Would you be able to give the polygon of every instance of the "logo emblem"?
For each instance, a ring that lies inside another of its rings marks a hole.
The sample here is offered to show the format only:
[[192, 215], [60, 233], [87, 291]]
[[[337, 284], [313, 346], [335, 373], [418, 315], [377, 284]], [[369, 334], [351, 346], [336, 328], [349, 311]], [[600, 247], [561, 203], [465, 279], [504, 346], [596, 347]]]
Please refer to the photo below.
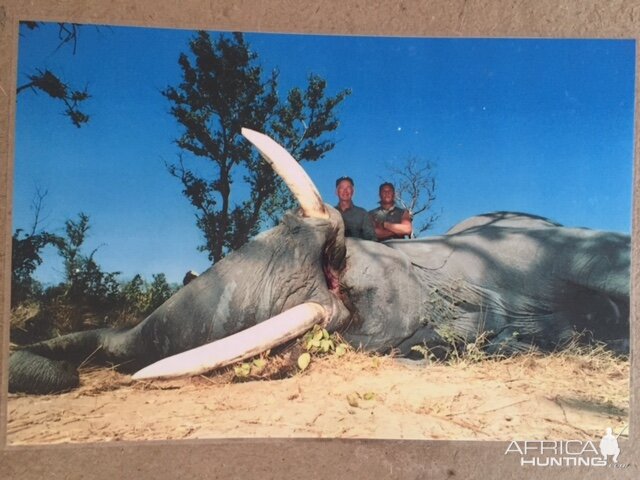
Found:
[[618, 457], [620, 450], [618, 443], [618, 438], [622, 432], [615, 437], [612, 432], [612, 428], [608, 427], [605, 434], [601, 440], [599, 446], [600, 452], [606, 462], [609, 456], [613, 456], [613, 462], [618, 464]]
[[[617, 440], [627, 427], [626, 426], [615, 436], [611, 427], [607, 428], [596, 449], [596, 441], [582, 440], [569, 440], [563, 441], [541, 440], [511, 441], [504, 455], [515, 454], [520, 456], [520, 466], [549, 467], [561, 466], [584, 467], [604, 467], [625, 468], [629, 465], [618, 464], [618, 457], [621, 451]], [[610, 459], [614, 463], [609, 463]]]

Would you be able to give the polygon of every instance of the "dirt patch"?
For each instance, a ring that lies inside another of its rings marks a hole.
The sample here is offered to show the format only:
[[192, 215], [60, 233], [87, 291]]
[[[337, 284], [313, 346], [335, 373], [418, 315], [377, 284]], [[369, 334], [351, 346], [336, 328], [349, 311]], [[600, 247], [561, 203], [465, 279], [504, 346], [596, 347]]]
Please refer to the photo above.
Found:
[[132, 440], [159, 440], [189, 438], [305, 437], [403, 439], [456, 439], [495, 440], [530, 439], [599, 439], [607, 426], [619, 433], [629, 422], [629, 361], [604, 354], [556, 354], [548, 356], [529, 355], [499, 360], [486, 360], [475, 363], [460, 361], [450, 364], [429, 364], [349, 352], [341, 358], [333, 356], [315, 360], [305, 372], [282, 380], [231, 382], [232, 373], [208, 377], [203, 376], [169, 381], [133, 382], [130, 377], [105, 368], [81, 371], [81, 388], [64, 394], [44, 396], [9, 395], [8, 444], [27, 444]]

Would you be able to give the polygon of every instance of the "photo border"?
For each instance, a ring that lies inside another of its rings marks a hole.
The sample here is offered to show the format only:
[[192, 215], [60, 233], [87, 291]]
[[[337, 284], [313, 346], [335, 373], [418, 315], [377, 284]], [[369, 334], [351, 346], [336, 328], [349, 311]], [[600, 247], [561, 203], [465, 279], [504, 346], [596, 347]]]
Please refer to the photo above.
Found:
[[[568, 1], [518, 0], [413, 0], [385, 1], [319, 0], [303, 3], [299, 0], [158, 0], [151, 2], [128, 0], [93, 2], [78, 0], [33, 0], [20, 6], [13, 0], [0, 0], [0, 51], [12, 53], [0, 58], [0, 230], [4, 233], [0, 255], [0, 362], [0, 478], [16, 479], [47, 478], [187, 478], [431, 478], [492, 478], [499, 472], [500, 478], [537, 477], [551, 475], [555, 478], [602, 478], [602, 469], [557, 467], [552, 470], [521, 467], [517, 457], [503, 455], [509, 442], [369, 440], [363, 439], [228, 439], [100, 443], [41, 446], [7, 446], [7, 405], [11, 244], [14, 138], [16, 103], [18, 24], [19, 20], [70, 21], [78, 23], [272, 33], [300, 33], [385, 36], [539, 38], [623, 38], [639, 40], [640, 34], [640, 5], [626, 0], [572, 0]], [[639, 231], [640, 201], [638, 119], [638, 46], [636, 42], [636, 80], [635, 115], [631, 317], [632, 351], [638, 343], [638, 315], [640, 304]], [[623, 459], [632, 463], [627, 469], [612, 472], [611, 478], [640, 478], [638, 463], [638, 422], [635, 414], [639, 371], [631, 367], [629, 440], [620, 441]]]

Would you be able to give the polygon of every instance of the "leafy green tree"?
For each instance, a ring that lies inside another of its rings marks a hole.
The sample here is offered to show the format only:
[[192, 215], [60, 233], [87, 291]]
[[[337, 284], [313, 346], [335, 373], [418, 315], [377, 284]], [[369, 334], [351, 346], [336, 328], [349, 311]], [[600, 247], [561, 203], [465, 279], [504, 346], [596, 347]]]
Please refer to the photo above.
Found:
[[149, 288], [149, 302], [146, 314], [150, 314], [172, 296], [177, 291], [178, 287], [169, 285], [169, 284], [164, 273], [152, 274], [153, 280]]
[[64, 283], [54, 290], [59, 292], [58, 298], [53, 302], [63, 306], [67, 317], [64, 321], [70, 322], [70, 330], [76, 330], [83, 327], [86, 320], [91, 320], [91, 326], [106, 324], [113, 321], [113, 307], [117, 304], [120, 291], [120, 287], [117, 277], [121, 272], [104, 272], [94, 258], [97, 248], [87, 255], [82, 250], [90, 228], [89, 216], [81, 212], [76, 220], [69, 219], [65, 223], [65, 235], [61, 238], [57, 247], [64, 261], [65, 277]]
[[[164, 273], [154, 274], [151, 283], [146, 282], [141, 275], [136, 275], [128, 282], [118, 281], [119, 272], [105, 272], [94, 258], [97, 248], [87, 255], [83, 250], [90, 230], [90, 217], [84, 213], [79, 213], [76, 219], [70, 219], [65, 222], [64, 235], [58, 236], [39, 229], [40, 218], [43, 200], [46, 195], [38, 191], [32, 206], [35, 212], [33, 225], [29, 234], [18, 228], [13, 236], [13, 266], [11, 336], [12, 342], [27, 344], [56, 335], [101, 326], [133, 326], [146, 317], [178, 290], [178, 286], [169, 284]], [[43, 262], [41, 251], [48, 244], [57, 248], [64, 262], [64, 279], [59, 284], [45, 288], [33, 277], [34, 270]]]
[[140, 275], [136, 274], [131, 281], [125, 284], [122, 288], [122, 296], [124, 304], [124, 309], [127, 315], [137, 318], [142, 317], [149, 308], [149, 304], [150, 296], [148, 292], [144, 281]]
[[34, 219], [30, 230], [16, 229], [12, 237], [12, 275], [11, 298], [11, 308], [14, 308], [23, 302], [29, 300], [35, 300], [42, 292], [42, 286], [33, 276], [35, 271], [43, 262], [41, 255], [43, 249], [49, 245], [59, 245], [61, 238], [40, 228], [40, 224], [43, 205], [47, 192], [37, 189], [31, 208], [34, 213]]
[[153, 280], [151, 283], [145, 282], [143, 278], [138, 274], [134, 276], [132, 280], [124, 284], [121, 289], [121, 300], [122, 306], [120, 316], [118, 322], [120, 325], [133, 326], [153, 312], [157, 308], [165, 302], [171, 295], [177, 291], [177, 288], [172, 288], [168, 283], [164, 274], [153, 274]]
[[[192, 156], [206, 160], [207, 169], [196, 164], [188, 169], [184, 156], [180, 154], [178, 162], [167, 166], [170, 173], [181, 181], [184, 193], [196, 210], [197, 225], [204, 234], [205, 244], [198, 248], [207, 251], [210, 259], [216, 263], [229, 251], [237, 249], [293, 203], [288, 191], [271, 168], [261, 161], [257, 153], [241, 135], [241, 127], [247, 127], [269, 134], [282, 144], [299, 161], [318, 161], [336, 145], [324, 135], [339, 127], [335, 109], [351, 92], [345, 89], [334, 96], [326, 96], [326, 80], [310, 74], [306, 88], [293, 88], [282, 102], [278, 93], [278, 71], [266, 75], [258, 62], [258, 57], [240, 33], [221, 34], [214, 40], [205, 32], [199, 32], [189, 43], [190, 54], [180, 54], [179, 61], [183, 78], [179, 85], [169, 87], [162, 92], [171, 104], [171, 113], [185, 131], [176, 141], [177, 145]], [[232, 199], [232, 183], [241, 179], [249, 186], [249, 194], [242, 199], [237, 193]]]
[[14, 308], [19, 304], [27, 300], [32, 300], [42, 293], [42, 286], [33, 276], [34, 271], [43, 261], [41, 254], [42, 250], [48, 245], [55, 244], [59, 238], [54, 235], [45, 231], [25, 233], [22, 229], [16, 229], [12, 237], [12, 274], [11, 307]]
[[[17, 94], [30, 90], [34, 92], [41, 91], [57, 101], [61, 101], [65, 106], [64, 112], [75, 126], [79, 128], [89, 121], [89, 116], [80, 109], [82, 103], [90, 97], [86, 88], [82, 90], [74, 89], [66, 83], [55, 73], [48, 69], [34, 69], [33, 73], [27, 75], [28, 82], [17, 87]], [[72, 46], [74, 55], [76, 50], [78, 34], [81, 25], [74, 23], [58, 23], [58, 36], [59, 44], [56, 50], [65, 45]], [[24, 21], [20, 23], [21, 35], [41, 27], [43, 22]]]
[[81, 212], [76, 220], [69, 219], [65, 223], [65, 235], [61, 240], [58, 248], [64, 260], [65, 274], [68, 296], [74, 299], [98, 299], [112, 297], [118, 293], [119, 285], [116, 278], [120, 272], [104, 272], [94, 259], [97, 249], [93, 250], [89, 255], [82, 253], [82, 248], [90, 230], [89, 216]]

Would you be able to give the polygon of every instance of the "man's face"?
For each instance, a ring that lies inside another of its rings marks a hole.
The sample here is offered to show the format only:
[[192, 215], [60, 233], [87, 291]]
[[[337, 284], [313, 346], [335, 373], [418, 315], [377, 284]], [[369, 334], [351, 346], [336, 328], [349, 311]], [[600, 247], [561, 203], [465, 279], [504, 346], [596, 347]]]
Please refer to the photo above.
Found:
[[336, 193], [340, 201], [351, 201], [354, 193], [354, 188], [352, 184], [347, 180], [343, 180], [337, 185]]
[[379, 193], [381, 202], [381, 203], [385, 205], [389, 205], [394, 203], [395, 201], [395, 193], [393, 188], [389, 186], [383, 186]]

